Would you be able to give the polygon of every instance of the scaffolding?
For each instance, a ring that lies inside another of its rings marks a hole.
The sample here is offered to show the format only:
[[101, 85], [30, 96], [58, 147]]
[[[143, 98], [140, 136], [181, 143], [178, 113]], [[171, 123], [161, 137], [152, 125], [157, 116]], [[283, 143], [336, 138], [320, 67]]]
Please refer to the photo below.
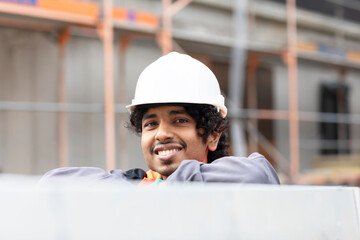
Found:
[[[128, 34], [118, 35], [119, 50], [119, 58], [124, 60], [123, 54], [132, 38], [141, 35], [151, 35], [156, 37], [164, 54], [169, 53], [172, 49], [171, 17], [193, 0], [179, 0], [172, 4], [170, 0], [163, 0], [163, 13], [162, 24], [160, 24], [160, 18], [154, 14], [142, 11], [135, 12], [124, 8], [113, 6], [112, 0], [103, 0], [102, 5], [92, 2], [84, 2], [68, 0], [59, 1], [53, 0], [36, 0], [32, 1], [0, 2], [0, 12], [6, 16], [0, 18], [0, 25], [10, 27], [39, 31], [59, 31], [58, 43], [59, 63], [58, 69], [59, 93], [59, 104], [41, 103], [1, 102], [2, 110], [17, 110], [54, 111], [59, 113], [59, 167], [68, 167], [67, 118], [67, 112], [71, 111], [92, 112], [102, 112], [102, 106], [98, 106], [82, 104], [67, 104], [66, 95], [65, 63], [65, 51], [67, 41], [71, 38], [72, 30], [85, 31], [100, 38], [103, 44], [104, 60], [104, 108], [105, 126], [106, 170], [116, 169], [115, 144], [115, 113], [124, 114], [123, 107], [126, 103], [122, 100], [123, 104], [115, 107], [114, 100], [114, 65], [113, 61], [114, 41], [114, 31], [118, 29], [127, 30]], [[120, 141], [126, 142], [124, 131], [120, 130]], [[17, 17], [13, 20], [7, 16]], [[135, 21], [130, 17], [135, 15]], [[125, 95], [123, 90], [121, 96]]]
[[[59, 103], [0, 102], [0, 110], [26, 110], [59, 112], [59, 167], [68, 166], [68, 145], [67, 112], [91, 112], [104, 113], [105, 125], [106, 169], [110, 170], [116, 168], [115, 145], [115, 114], [119, 114], [122, 120], [126, 119], [124, 89], [120, 89], [119, 104], [115, 104], [114, 89], [114, 44], [118, 44], [119, 48], [118, 57], [121, 63], [119, 67], [119, 81], [124, 87], [125, 77], [123, 72], [126, 50], [132, 40], [138, 37], [149, 37], [156, 38], [163, 54], [170, 52], [176, 45], [172, 31], [172, 19], [175, 14], [192, 2], [192, 0], [178, 0], [173, 3], [171, 0], [162, 0], [162, 17], [148, 12], [129, 10], [125, 8], [114, 6], [112, 0], [103, 0], [101, 4], [66, 0], [61, 1], [51, 0], [33, 0], [29, 1], [0, 2], [0, 25], [17, 28], [46, 32], [57, 31], [58, 35], [59, 70], [58, 74], [59, 88]], [[236, 155], [245, 155], [245, 140], [242, 129], [247, 129], [250, 136], [250, 149], [256, 150], [255, 143], [259, 143], [268, 152], [291, 183], [300, 183], [305, 182], [299, 172], [299, 121], [318, 121], [360, 124], [360, 117], [355, 114], [323, 114], [316, 112], [298, 112], [297, 63], [299, 46], [309, 49], [315, 47], [311, 45], [301, 45], [297, 39], [296, 0], [286, 0], [287, 47], [283, 49], [275, 49], [253, 52], [246, 55], [251, 49], [246, 42], [248, 1], [238, 0], [236, 4], [234, 15], [238, 20], [234, 30], [235, 37], [232, 58], [231, 76], [229, 82], [229, 101], [231, 101], [230, 119], [233, 150]], [[103, 44], [104, 62], [104, 105], [98, 104], [71, 104], [67, 102], [65, 71], [65, 52], [66, 44], [74, 32], [88, 34], [99, 38]], [[266, 58], [269, 54], [279, 56], [286, 65], [288, 70], [289, 94], [288, 98], [289, 110], [257, 109], [256, 96], [256, 70], [262, 58]], [[289, 138], [290, 154], [289, 161], [264, 137], [257, 131], [257, 122], [260, 119], [285, 120], [289, 122]], [[244, 89], [244, 70], [247, 62], [249, 66], [248, 77], [250, 79], [247, 91], [254, 94], [248, 94], [249, 109], [243, 109], [241, 89]], [[124, 129], [119, 127], [119, 141], [123, 143], [120, 147], [125, 153], [126, 139]], [[349, 63], [359, 69], [358, 63]], [[116, 30], [122, 30], [122, 34], [116, 34]], [[356, 53], [352, 53], [356, 60]]]
[[[319, 47], [309, 43], [302, 43], [297, 40], [297, 8], [296, 1], [292, 0], [284, 0], [286, 6], [287, 46], [285, 49], [268, 49], [266, 51], [249, 54], [248, 61], [248, 79], [249, 83], [247, 89], [248, 94], [247, 99], [249, 109], [235, 109], [236, 117], [241, 117], [248, 119], [245, 127], [249, 133], [250, 137], [249, 145], [253, 152], [257, 150], [254, 143], [259, 144], [266, 150], [279, 166], [279, 170], [284, 172], [288, 177], [289, 183], [302, 184], [352, 184], [359, 185], [360, 182], [359, 169], [350, 169], [359, 164], [350, 163], [351, 167], [345, 167], [349, 162], [347, 156], [331, 157], [329, 158], [321, 157], [322, 164], [315, 164], [315, 171], [306, 173], [301, 175], [299, 171], [300, 155], [299, 151], [300, 147], [299, 136], [299, 122], [303, 121], [322, 122], [328, 122], [340, 124], [358, 124], [357, 120], [358, 114], [328, 113], [298, 111], [298, 79], [297, 81], [298, 72], [297, 67], [298, 51], [302, 49], [301, 56], [304, 60], [308, 57], [303, 55], [308, 51], [316, 51]], [[255, 76], [257, 68], [261, 59], [269, 57], [275, 55], [280, 56], [287, 67], [288, 73], [288, 111], [284, 111], [263, 109], [257, 109]], [[257, 130], [257, 121], [260, 119], [277, 120], [285, 120], [289, 122], [289, 139], [290, 157], [289, 161]], [[359, 69], [358, 60], [359, 62], [358, 53], [349, 52], [345, 55], [349, 61], [345, 62], [334, 62], [334, 65], [339, 67], [339, 74], [344, 81], [344, 68], [354, 68]], [[329, 63], [329, 59], [325, 58], [311, 56], [309, 59], [322, 62], [323, 61]], [[244, 13], [246, 8], [244, 1], [239, 1], [238, 5], [242, 5], [236, 11]], [[328, 26], [322, 26], [338, 35], [339, 31], [336, 27]], [[328, 1], [341, 6], [349, 6], [340, 2]], [[236, 33], [236, 36], [241, 36], [247, 30]], [[239, 77], [235, 77], [229, 81], [236, 81]], [[246, 20], [246, 18], [240, 18], [237, 22]], [[340, 30], [342, 37], [344, 36], [344, 30]], [[307, 20], [307, 25], [312, 20]], [[245, 45], [241, 39], [239, 42]], [[327, 164], [331, 167], [326, 168]], [[341, 168], [341, 164], [345, 164]], [[338, 166], [337, 170], [334, 166]], [[340, 169], [344, 171], [338, 171]]]

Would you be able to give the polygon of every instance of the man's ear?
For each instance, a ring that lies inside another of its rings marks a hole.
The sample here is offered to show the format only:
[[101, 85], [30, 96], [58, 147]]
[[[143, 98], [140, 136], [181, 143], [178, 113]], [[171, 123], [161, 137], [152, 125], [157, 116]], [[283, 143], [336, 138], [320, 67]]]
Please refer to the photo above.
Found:
[[222, 133], [220, 131], [220, 133], [215, 131], [209, 135], [208, 140], [208, 149], [211, 151], [215, 151], [217, 147], [220, 137]]

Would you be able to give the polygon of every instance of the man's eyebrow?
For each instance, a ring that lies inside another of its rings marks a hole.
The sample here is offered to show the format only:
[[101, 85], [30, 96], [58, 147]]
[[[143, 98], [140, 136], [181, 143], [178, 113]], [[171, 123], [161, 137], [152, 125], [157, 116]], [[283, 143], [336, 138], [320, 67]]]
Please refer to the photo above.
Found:
[[176, 115], [181, 114], [190, 115], [184, 110], [171, 110], [169, 113], [169, 115]]
[[142, 119], [142, 121], [152, 118], [156, 118], [158, 116], [155, 114], [145, 114]]

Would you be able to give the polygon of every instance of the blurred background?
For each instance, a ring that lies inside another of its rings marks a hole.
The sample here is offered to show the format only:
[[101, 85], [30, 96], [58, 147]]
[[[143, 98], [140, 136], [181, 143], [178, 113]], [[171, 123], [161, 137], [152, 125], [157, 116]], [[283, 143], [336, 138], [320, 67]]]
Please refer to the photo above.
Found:
[[223, 0], [119, 0], [87, 1], [65, 0], [0, 0], [0, 172], [10, 174], [40, 175], [53, 168], [67, 166], [91, 166], [109, 169], [117, 168], [126, 169], [138, 167], [147, 169], [140, 146], [140, 138], [125, 128], [128, 116], [125, 106], [132, 101], [138, 75], [150, 63], [171, 50], [187, 53], [209, 66], [218, 78], [229, 109], [231, 148], [231, 154], [245, 156], [256, 150], [266, 156], [280, 175], [284, 184], [344, 185], [360, 186], [360, 104], [360, 0]]

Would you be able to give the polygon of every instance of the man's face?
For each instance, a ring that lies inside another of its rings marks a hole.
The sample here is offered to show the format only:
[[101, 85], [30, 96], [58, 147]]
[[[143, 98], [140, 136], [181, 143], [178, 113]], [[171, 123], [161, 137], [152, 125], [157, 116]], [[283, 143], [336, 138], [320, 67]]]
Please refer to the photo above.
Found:
[[203, 138], [198, 135], [198, 131], [196, 128], [196, 121], [189, 115], [188, 115], [183, 106], [158, 106], [160, 107], [149, 108], [147, 112], [144, 115], [142, 121], [142, 127], [141, 144], [145, 160], [149, 168], [161, 174], [165, 179], [174, 172], [183, 160], [196, 160], [207, 163], [207, 154], [209, 147], [209, 143], [204, 143]]

